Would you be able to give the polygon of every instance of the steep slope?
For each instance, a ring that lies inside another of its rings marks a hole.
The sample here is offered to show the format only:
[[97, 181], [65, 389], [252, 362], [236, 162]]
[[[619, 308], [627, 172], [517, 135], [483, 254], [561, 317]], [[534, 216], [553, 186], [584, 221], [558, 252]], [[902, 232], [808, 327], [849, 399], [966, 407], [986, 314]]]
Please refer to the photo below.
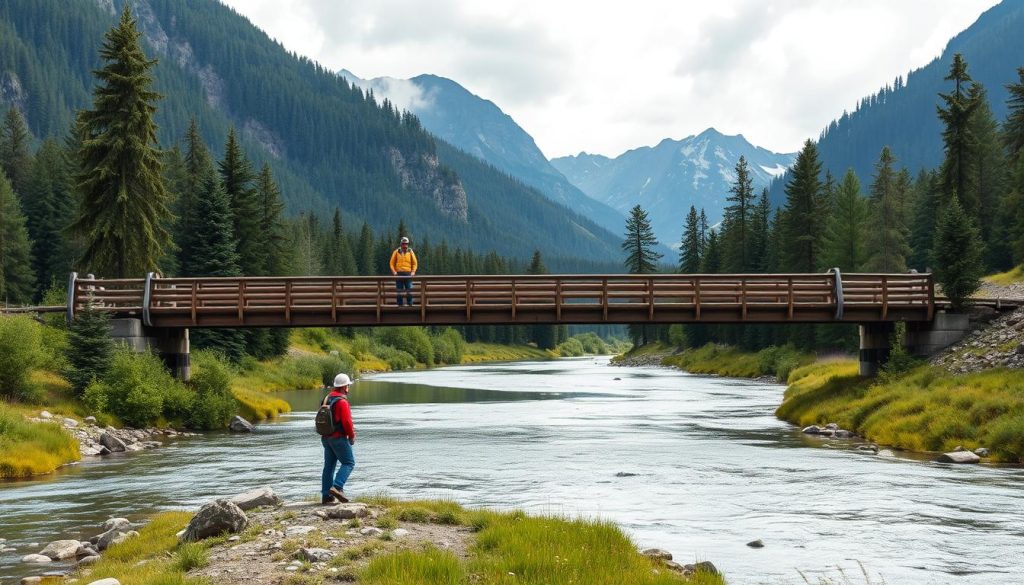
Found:
[[585, 193], [624, 213], [638, 203], [648, 211], [656, 234], [661, 242], [679, 242], [683, 220], [691, 205], [705, 209], [710, 222], [715, 223], [720, 220], [732, 182], [735, 178], [734, 168], [740, 156], [744, 156], [750, 167], [755, 189], [758, 193], [793, 162], [794, 154], [778, 154], [750, 144], [742, 135], [726, 136], [711, 128], [697, 135], [678, 140], [666, 139], [654, 147], [643, 147], [631, 150], [613, 159], [585, 153], [553, 159], [551, 163]]
[[453, 80], [433, 75], [420, 75], [407, 80], [390, 78], [362, 79], [343, 69], [340, 74], [361, 87], [373, 90], [378, 99], [388, 98], [399, 108], [407, 109], [417, 116], [426, 130], [459, 149], [483, 160], [534, 188], [555, 201], [576, 211], [615, 233], [621, 231], [625, 219], [622, 214], [584, 194], [550, 164], [529, 134], [495, 104], [472, 93]]
[[[950, 91], [950, 83], [943, 79], [948, 73], [954, 54], [961, 52], [968, 64], [968, 74], [987, 89], [989, 103], [997, 120], [1002, 121], [1006, 113], [1006, 85], [1017, 80], [1017, 68], [1024, 64], [1024, 2], [1005, 0], [981, 15], [976, 22], [950, 40], [940, 56], [925, 66], [909, 73], [904, 81], [899, 77], [893, 85], [863, 99], [852, 113], [845, 112], [822, 131], [817, 147], [825, 168], [838, 176], [851, 166], [865, 184], [871, 180], [876, 162], [883, 146], [889, 145], [899, 164], [915, 172], [922, 168], [936, 168], [942, 161], [941, 125], [936, 115], [936, 107], [941, 102], [938, 93]], [[780, 181], [771, 187], [773, 202], [777, 204], [784, 200], [784, 183]]]
[[[619, 258], [618, 238], [560, 205], [551, 205], [543, 216], [525, 220], [522, 214], [496, 218], [487, 193], [502, 192], [505, 204], [527, 209], [538, 200], [536, 192], [500, 173], [489, 173], [479, 161], [466, 162], [463, 168], [489, 176], [489, 182], [465, 186], [457, 173], [438, 158], [438, 144], [415, 117], [382, 105], [332, 72], [287, 51], [244, 18], [215, 0], [129, 0], [145, 37], [149, 54], [161, 60], [156, 69], [157, 89], [166, 97], [157, 105], [160, 142], [168, 147], [181, 138], [191, 117], [196, 117], [206, 141], [218, 151], [230, 125], [240, 128], [248, 154], [258, 162], [269, 160], [280, 182], [290, 212], [311, 209], [326, 215], [339, 205], [352, 224], [365, 219], [378, 229], [391, 228], [402, 218], [416, 236], [526, 258], [537, 245], [548, 255], [563, 255], [567, 249], [583, 256]], [[125, 0], [6, 0], [0, 4], [0, 103], [15, 105], [24, 112], [36, 137], [66, 133], [75, 109], [87, 106], [102, 35], [114, 22]], [[515, 230], [517, 238], [502, 237], [503, 230]], [[595, 237], [579, 235], [578, 223]]]

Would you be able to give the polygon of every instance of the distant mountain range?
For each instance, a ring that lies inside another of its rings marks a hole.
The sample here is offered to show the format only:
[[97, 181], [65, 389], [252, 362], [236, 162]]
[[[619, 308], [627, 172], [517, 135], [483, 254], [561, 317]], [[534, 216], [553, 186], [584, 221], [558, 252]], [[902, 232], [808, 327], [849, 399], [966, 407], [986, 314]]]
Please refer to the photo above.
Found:
[[549, 163], [531, 136], [494, 103], [472, 93], [454, 80], [427, 74], [407, 79], [384, 77], [363, 80], [348, 70], [341, 70], [341, 75], [358, 86], [372, 90], [378, 99], [389, 99], [396, 107], [410, 111], [418, 117], [426, 130], [448, 143], [489, 163], [539, 191], [553, 200], [574, 210], [617, 234], [623, 230], [625, 215], [588, 196]]
[[585, 193], [623, 213], [638, 203], [649, 213], [655, 233], [662, 243], [675, 243], [680, 240], [684, 218], [691, 205], [705, 210], [711, 223], [720, 221], [729, 191], [735, 178], [735, 166], [741, 156], [745, 157], [750, 168], [755, 189], [758, 193], [792, 164], [796, 154], [779, 154], [751, 144], [741, 135], [727, 136], [710, 127], [699, 134], [678, 140], [666, 139], [653, 147], [643, 147], [631, 150], [615, 158], [584, 153], [552, 160], [552, 164]]
[[[940, 104], [939, 92], [950, 92], [951, 83], [943, 79], [948, 73], [954, 54], [961, 53], [968, 64], [968, 74], [986, 88], [990, 106], [997, 120], [1002, 123], [1007, 111], [1005, 85], [1018, 80], [1016, 69], [1024, 64], [1024, 1], [1005, 0], [984, 13], [969, 27], [951, 39], [939, 57], [871, 96], [862, 99], [853, 112], [845, 112], [822, 131], [817, 147], [825, 169], [829, 170], [838, 178], [848, 168], [853, 168], [866, 188], [874, 175], [874, 166], [884, 145], [889, 146], [897, 160], [897, 165], [904, 166], [914, 173], [921, 169], [937, 169], [943, 158], [942, 127], [936, 115], [936, 106]], [[784, 180], [779, 180], [771, 188], [772, 201], [777, 205], [784, 201]]]

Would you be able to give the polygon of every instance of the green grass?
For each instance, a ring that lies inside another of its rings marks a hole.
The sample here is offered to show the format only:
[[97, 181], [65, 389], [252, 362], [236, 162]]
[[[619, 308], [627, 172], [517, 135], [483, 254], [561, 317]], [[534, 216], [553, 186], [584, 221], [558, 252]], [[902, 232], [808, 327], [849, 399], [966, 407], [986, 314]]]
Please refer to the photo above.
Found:
[[0, 478], [21, 478], [51, 472], [62, 465], [80, 459], [78, 442], [57, 423], [33, 423], [28, 421], [18, 412], [5, 403], [0, 402]]
[[1008, 271], [987, 276], [983, 278], [983, 281], [992, 284], [1004, 286], [1024, 282], [1024, 265], [1018, 266]]
[[467, 343], [462, 358], [462, 364], [485, 362], [529, 360], [543, 360], [550, 359], [550, 354], [533, 346], [519, 345], [507, 345], [477, 342]]
[[904, 374], [868, 380], [857, 376], [857, 364], [852, 361], [820, 362], [791, 373], [784, 400], [776, 413], [780, 418], [799, 425], [834, 422], [879, 443], [914, 451], [948, 451], [959, 445], [969, 449], [985, 446], [997, 461], [1024, 463], [1024, 379], [1019, 370], [997, 369], [962, 375], [953, 375], [938, 367], [922, 365]]
[[671, 346], [659, 342], [655, 342], [630, 349], [624, 353], [614, 356], [611, 360], [612, 365], [618, 363], [630, 358], [634, 358], [652, 355], [666, 354], [674, 351]]
[[811, 363], [814, 359], [813, 355], [801, 352], [788, 346], [767, 348], [757, 352], [749, 352], [735, 347], [710, 343], [702, 347], [686, 350], [679, 354], [668, 356], [662, 360], [663, 365], [673, 366], [695, 374], [712, 374], [724, 376], [752, 378], [762, 376], [773, 376], [780, 380], [785, 380], [793, 369]]
[[208, 543], [199, 543], [178, 545], [178, 540], [175, 534], [185, 526], [192, 516], [189, 512], [165, 512], [155, 515], [150, 522], [140, 530], [140, 535], [109, 548], [97, 563], [92, 565], [88, 578], [79, 581], [90, 582], [110, 577], [115, 578], [123, 585], [201, 585], [207, 581], [187, 577], [183, 569], [187, 566], [194, 568], [202, 565], [194, 564], [205, 560]]

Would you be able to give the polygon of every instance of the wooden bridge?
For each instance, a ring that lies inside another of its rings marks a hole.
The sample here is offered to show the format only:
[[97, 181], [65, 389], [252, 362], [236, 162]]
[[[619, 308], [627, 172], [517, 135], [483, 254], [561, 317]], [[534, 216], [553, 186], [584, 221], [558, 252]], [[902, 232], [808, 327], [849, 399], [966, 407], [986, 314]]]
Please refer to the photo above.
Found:
[[836, 322], [861, 323], [932, 320], [937, 303], [931, 274], [843, 274], [834, 271], [820, 274], [728, 274], [413, 276], [415, 306], [397, 307], [395, 277], [303, 277], [161, 278], [152, 273], [144, 279], [82, 279], [73, 274], [69, 283], [68, 319], [72, 318], [88, 304], [115, 317], [140, 319], [145, 326], [159, 328], [234, 327], [300, 327], [515, 324], [830, 323]]

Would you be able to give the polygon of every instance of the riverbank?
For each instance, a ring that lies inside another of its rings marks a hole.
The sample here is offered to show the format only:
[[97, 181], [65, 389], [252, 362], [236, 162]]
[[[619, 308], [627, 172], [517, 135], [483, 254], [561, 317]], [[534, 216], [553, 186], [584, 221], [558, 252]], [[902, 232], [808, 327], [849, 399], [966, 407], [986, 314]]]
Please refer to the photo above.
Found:
[[[354, 581], [374, 585], [484, 583], [520, 583], [552, 585], [565, 583], [662, 585], [677, 584], [713, 585], [726, 583], [711, 562], [683, 565], [672, 561], [672, 554], [658, 549], [641, 550], [611, 522], [464, 508], [451, 501], [399, 501], [382, 495], [358, 502], [325, 506], [311, 502], [282, 503], [269, 487], [231, 498], [207, 503], [196, 514], [178, 511], [160, 513], [140, 528], [121, 518], [112, 518], [96, 529], [99, 534], [88, 542], [57, 541], [25, 559], [49, 565], [49, 558], [78, 559], [70, 576], [85, 584], [111, 578], [123, 585], [150, 583], [234, 583], [310, 585], [334, 581]], [[40, 582], [31, 576], [21, 582], [27, 585]]]
[[626, 366], [662, 366], [673, 367], [690, 373], [742, 378], [764, 378], [776, 381], [785, 381], [792, 370], [815, 361], [814, 355], [806, 352], [801, 352], [789, 346], [771, 347], [755, 352], [746, 351], [732, 346], [710, 343], [698, 348], [679, 349], [658, 343], [633, 349], [612, 359], [612, 364]]

